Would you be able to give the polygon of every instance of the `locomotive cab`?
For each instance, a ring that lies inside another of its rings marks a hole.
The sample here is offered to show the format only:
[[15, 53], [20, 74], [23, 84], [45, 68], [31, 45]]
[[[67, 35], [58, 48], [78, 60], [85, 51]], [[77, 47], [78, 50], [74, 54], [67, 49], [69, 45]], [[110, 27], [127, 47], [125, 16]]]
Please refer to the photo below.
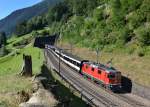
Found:
[[121, 89], [121, 73], [117, 71], [118, 72], [110, 72], [107, 77], [108, 77], [109, 83], [108, 88], [114, 92], [120, 91]]

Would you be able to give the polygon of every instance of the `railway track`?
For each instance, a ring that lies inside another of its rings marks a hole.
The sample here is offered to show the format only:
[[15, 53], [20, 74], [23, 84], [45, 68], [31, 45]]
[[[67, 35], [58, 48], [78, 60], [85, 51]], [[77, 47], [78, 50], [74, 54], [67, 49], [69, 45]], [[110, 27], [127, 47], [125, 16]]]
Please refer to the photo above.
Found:
[[[61, 74], [65, 76], [67, 78], [73, 83], [80, 88], [81, 91], [88, 94], [92, 96], [91, 99], [92, 101], [95, 97], [97, 101], [100, 102], [97, 106], [104, 107], [110, 107], [110, 101], [106, 100], [108, 99], [102, 100], [101, 97], [103, 96], [99, 96], [96, 94], [95, 93], [93, 89], [90, 89], [90, 91], [86, 91], [88, 90], [84, 88], [87, 88], [83, 86], [84, 85], [79, 82], [80, 81], [80, 78], [78, 77], [74, 77], [74, 75], [70, 75], [70, 73], [66, 73], [68, 74], [61, 72]], [[58, 67], [58, 60], [56, 61], [57, 60], [53, 60], [54, 55], [53, 57], [51, 56], [49, 56], [49, 57], [53, 63], [54, 67], [58, 70], [57, 65]], [[62, 69], [61, 67], [61, 71], [68, 71], [68, 68], [67, 67], [63, 67]], [[78, 80], [79, 80], [79, 81], [75, 81]]]
[[[120, 95], [112, 93], [108, 91], [107, 91], [100, 87], [95, 84], [94, 84], [90, 81], [88, 81], [81, 77], [81, 75], [80, 75], [75, 71], [67, 66], [65, 64], [61, 63], [61, 74], [65, 76], [68, 79], [75, 85], [79, 87], [83, 92], [91, 96], [91, 100], [97, 100], [95, 101], [99, 104], [96, 106], [103, 107], [147, 107], [143, 105], [141, 105], [141, 103], [133, 101], [134, 100], [129, 99], [123, 95], [121, 93]], [[46, 50], [47, 56], [55, 68], [58, 70], [58, 59], [54, 56], [50, 50]]]
[[131, 105], [135, 107], [150, 107], [150, 105], [146, 104], [143, 104], [143, 102], [139, 102], [130, 98], [127, 96], [125, 95], [127, 94], [116, 94], [112, 92], [109, 90], [105, 89], [105, 88], [98, 85], [92, 81], [91, 80], [87, 80], [97, 86], [99, 87], [97, 88], [100, 88], [104, 90], [112, 95], [117, 97], [122, 100], [129, 103]]

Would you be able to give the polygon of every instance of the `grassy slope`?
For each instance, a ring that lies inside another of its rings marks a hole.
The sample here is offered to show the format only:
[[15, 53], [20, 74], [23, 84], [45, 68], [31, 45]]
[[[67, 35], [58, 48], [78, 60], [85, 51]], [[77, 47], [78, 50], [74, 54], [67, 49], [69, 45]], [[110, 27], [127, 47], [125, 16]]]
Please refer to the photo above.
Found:
[[[11, 43], [7, 45], [8, 48], [12, 48], [12, 53], [14, 52], [14, 54], [3, 57], [5, 58], [0, 58], [0, 104], [1, 102], [1, 101], [5, 101], [7, 103], [11, 103], [14, 107], [16, 102], [11, 100], [9, 95], [7, 95], [7, 93], [11, 93], [16, 92], [23, 90], [28, 91], [30, 90], [32, 86], [31, 82], [31, 78], [27, 78], [21, 77], [18, 75], [21, 71], [22, 66], [23, 62], [23, 57], [22, 59], [23, 53], [33, 56], [32, 57], [33, 69], [33, 73], [35, 74], [39, 72], [42, 64], [43, 64], [43, 60], [44, 58], [43, 53], [40, 49], [36, 48], [33, 47], [32, 44], [27, 45], [25, 48], [21, 49], [15, 49], [12, 45], [13, 43], [17, 42], [22, 41], [24, 37], [20, 37], [22, 38], [15, 38], [11, 39], [7, 42]], [[14, 51], [16, 51], [20, 54], [16, 54]], [[30, 36], [25, 37], [26, 38]]]
[[[149, 87], [150, 85], [150, 77], [149, 79], [150, 73], [149, 71], [150, 67], [149, 65], [150, 61], [150, 57], [149, 55], [142, 57], [138, 57], [138, 56], [134, 54], [130, 55], [126, 53], [122, 53], [117, 51], [116, 51], [109, 53], [105, 52], [101, 52], [99, 58], [99, 62], [106, 63], [112, 58], [113, 58], [113, 60], [112, 62], [114, 67], [118, 69], [118, 70], [122, 72], [122, 74], [127, 76], [133, 81], [142, 85], [147, 86]], [[91, 60], [96, 62], [96, 52], [87, 48], [75, 47], [74, 45], [73, 51], [72, 53], [76, 55], [82, 57], [80, 58]], [[66, 43], [61, 43], [61, 45], [62, 47], [67, 49], [70, 48], [70, 47], [71, 46]]]
[[[42, 53], [43, 52], [36, 48], [31, 47], [33, 46], [28, 46], [24, 49], [20, 51], [22, 52], [18, 55], [14, 56], [13, 55], [11, 59], [5, 62], [1, 63], [0, 64], [0, 78], [1, 84], [0, 82], [1, 87], [0, 88], [0, 92], [3, 92], [3, 90], [8, 91], [12, 91], [12, 90], [16, 91], [16, 89], [21, 89], [27, 87], [25, 86], [30, 84], [27, 83], [26, 85], [21, 83], [24, 81], [25, 80], [19, 77], [17, 79], [15, 75], [20, 73], [21, 72], [22, 62], [23, 64], [22, 55], [24, 53], [28, 53], [28, 55], [32, 55], [33, 67], [33, 72], [36, 73], [41, 70], [40, 69], [40, 68], [42, 64], [43, 58]], [[14, 82], [19, 82], [16, 84], [14, 84]], [[6, 82], [6, 80], [8, 77], [9, 79]], [[23, 81], [21, 82], [20, 80], [21, 80]], [[18, 79], [19, 81], [17, 81]]]

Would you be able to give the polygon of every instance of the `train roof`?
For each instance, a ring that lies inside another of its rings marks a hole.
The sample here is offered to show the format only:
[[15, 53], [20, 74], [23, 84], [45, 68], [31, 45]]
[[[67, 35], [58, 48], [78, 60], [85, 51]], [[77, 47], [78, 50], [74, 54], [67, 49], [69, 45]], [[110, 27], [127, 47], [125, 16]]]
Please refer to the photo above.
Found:
[[87, 64], [95, 68], [102, 69], [104, 69], [106, 72], [111, 73], [115, 73], [120, 71], [117, 71], [114, 67], [105, 65], [100, 63], [90, 62], [85, 62], [85, 64]]
[[67, 50], [63, 49], [57, 47], [57, 49], [62, 51], [62, 53], [68, 57], [76, 60], [80, 62], [83, 60], [82, 58], [75, 55], [73, 55], [70, 53], [66, 52], [66, 51]]

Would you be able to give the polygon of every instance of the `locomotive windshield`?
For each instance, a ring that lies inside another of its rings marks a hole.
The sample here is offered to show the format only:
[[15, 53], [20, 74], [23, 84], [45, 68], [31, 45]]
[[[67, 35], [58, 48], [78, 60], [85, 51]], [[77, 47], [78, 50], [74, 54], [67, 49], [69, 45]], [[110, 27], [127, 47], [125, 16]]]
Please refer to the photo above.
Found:
[[115, 74], [110, 74], [109, 73], [108, 78], [112, 79], [115, 78]]

